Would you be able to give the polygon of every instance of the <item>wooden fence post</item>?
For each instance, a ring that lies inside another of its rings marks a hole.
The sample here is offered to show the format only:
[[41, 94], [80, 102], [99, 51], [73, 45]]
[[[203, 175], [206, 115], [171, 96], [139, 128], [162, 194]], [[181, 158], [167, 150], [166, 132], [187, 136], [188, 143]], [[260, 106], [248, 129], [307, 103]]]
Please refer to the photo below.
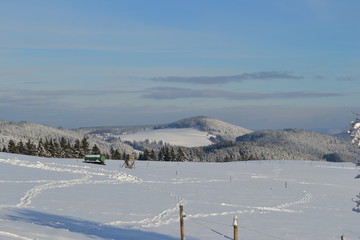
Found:
[[238, 240], [238, 220], [237, 216], [235, 216], [233, 221], [234, 233], [234, 240]]
[[183, 212], [183, 207], [184, 206], [180, 205], [180, 230], [181, 240], [185, 240], [184, 227], [184, 218], [185, 216]]

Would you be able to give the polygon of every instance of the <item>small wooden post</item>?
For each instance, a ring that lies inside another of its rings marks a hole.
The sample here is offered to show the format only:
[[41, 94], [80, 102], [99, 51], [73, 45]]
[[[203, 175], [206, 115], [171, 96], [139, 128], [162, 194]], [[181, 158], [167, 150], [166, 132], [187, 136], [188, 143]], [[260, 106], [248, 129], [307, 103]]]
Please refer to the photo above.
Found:
[[342, 234], [341, 239], [341, 240], [345, 240], [344, 236]]
[[184, 206], [180, 205], [180, 230], [181, 240], [185, 240], [184, 227], [184, 218], [185, 216], [183, 212], [183, 207]]
[[238, 240], [238, 220], [237, 216], [235, 216], [233, 221], [234, 233], [234, 240]]

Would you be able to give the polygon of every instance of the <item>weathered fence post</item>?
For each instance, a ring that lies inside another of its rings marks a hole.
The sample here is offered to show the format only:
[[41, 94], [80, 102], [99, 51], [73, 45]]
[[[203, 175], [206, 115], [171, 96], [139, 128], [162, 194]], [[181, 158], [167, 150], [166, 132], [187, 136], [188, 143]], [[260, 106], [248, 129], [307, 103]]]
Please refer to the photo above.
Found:
[[184, 227], [184, 218], [185, 216], [183, 212], [183, 207], [184, 206], [180, 205], [180, 230], [181, 240], [185, 240]]
[[237, 216], [235, 216], [233, 221], [234, 233], [234, 240], [238, 240], [238, 220]]

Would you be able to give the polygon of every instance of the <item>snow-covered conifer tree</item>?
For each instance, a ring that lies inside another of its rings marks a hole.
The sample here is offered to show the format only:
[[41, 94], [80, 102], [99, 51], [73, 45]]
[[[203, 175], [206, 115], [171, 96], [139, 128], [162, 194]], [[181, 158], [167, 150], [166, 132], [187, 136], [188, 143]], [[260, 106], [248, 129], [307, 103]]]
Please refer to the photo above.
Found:
[[[357, 154], [356, 155], [355, 163], [358, 165], [360, 165], [360, 129], [360, 118], [357, 117], [356, 120], [351, 122], [351, 124], [350, 128], [348, 132], [352, 138], [352, 143], [358, 146], [357, 150], [358, 150]], [[360, 116], [359, 114], [355, 114], [359, 116]]]
[[[360, 165], [360, 123], [360, 118], [358, 117], [357, 116], [356, 120], [351, 122], [351, 124], [350, 128], [348, 132], [352, 138], [352, 143], [358, 146], [357, 151], [356, 157], [355, 161], [354, 161], [356, 165]], [[360, 192], [357, 196], [357, 199], [353, 199], [353, 201], [357, 204], [356, 208], [353, 208], [353, 211], [358, 212], [360, 212]], [[356, 178], [360, 178], [360, 174], [355, 177]], [[358, 116], [360, 116], [360, 114], [355, 114]]]

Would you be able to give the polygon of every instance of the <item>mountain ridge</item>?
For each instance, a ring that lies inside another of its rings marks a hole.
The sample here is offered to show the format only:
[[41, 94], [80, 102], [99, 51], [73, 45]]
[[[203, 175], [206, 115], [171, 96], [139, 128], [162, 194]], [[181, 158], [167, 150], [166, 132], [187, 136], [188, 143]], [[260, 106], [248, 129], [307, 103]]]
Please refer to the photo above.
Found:
[[[199, 147], [187, 147], [188, 156], [193, 156], [193, 161], [225, 161], [232, 160], [279, 159], [317, 160], [340, 161], [354, 161], [354, 148], [349, 139], [298, 129], [271, 130], [253, 131], [216, 119], [200, 116], [183, 119], [167, 124], [132, 126], [110, 127], [100, 127], [84, 128], [73, 130], [51, 127], [44, 125], [21, 121], [23, 122], [0, 121], [0, 147], [7, 147], [9, 140], [24, 141], [30, 140], [34, 142], [51, 138], [59, 140], [62, 137], [72, 142], [87, 136], [90, 146], [96, 144], [103, 153], [108, 153], [111, 148], [131, 153], [137, 150], [142, 152], [145, 148], [154, 147], [155, 151], [159, 150], [162, 146], [151, 145], [154, 143], [148, 141], [147, 145], [141, 145], [141, 142], [132, 144], [128, 142], [123, 142], [118, 138], [105, 139], [98, 133], [105, 133], [109, 131], [113, 133], [124, 133], [137, 132], [146, 129], [192, 128], [206, 132], [216, 136], [215, 144]], [[174, 138], [178, 137], [174, 134]]]

